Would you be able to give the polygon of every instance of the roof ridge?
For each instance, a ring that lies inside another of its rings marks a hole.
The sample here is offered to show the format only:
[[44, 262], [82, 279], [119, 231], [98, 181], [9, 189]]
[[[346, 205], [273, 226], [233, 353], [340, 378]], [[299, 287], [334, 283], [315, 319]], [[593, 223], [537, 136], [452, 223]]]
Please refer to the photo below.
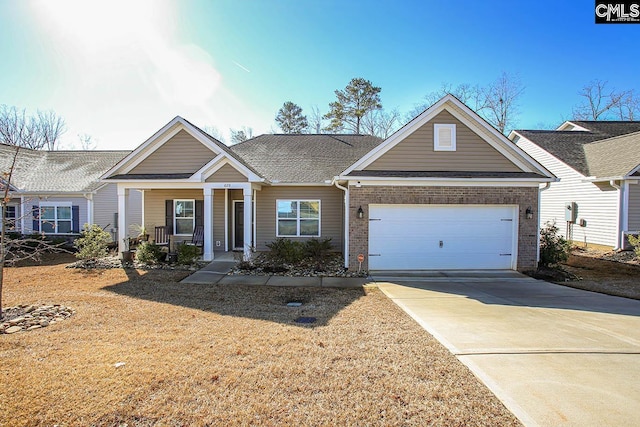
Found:
[[618, 135], [598, 140], [594, 141], [584, 144], [585, 146], [590, 145], [588, 146], [594, 145], [605, 142], [611, 142], [609, 141], [636, 136], [640, 136], [640, 131], [636, 131], [636, 132], [627, 133], [627, 134]]

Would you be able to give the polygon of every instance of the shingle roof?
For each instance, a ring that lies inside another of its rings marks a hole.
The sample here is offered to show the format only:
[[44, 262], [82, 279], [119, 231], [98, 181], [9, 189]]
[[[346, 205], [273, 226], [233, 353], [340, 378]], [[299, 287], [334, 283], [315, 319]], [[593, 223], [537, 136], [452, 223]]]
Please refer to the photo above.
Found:
[[510, 179], [515, 178], [544, 178], [543, 175], [532, 172], [495, 172], [473, 171], [380, 171], [376, 170], [372, 171], [364, 170], [366, 171], [352, 171], [347, 175], [351, 177], [373, 177], [396, 178], [506, 178]]
[[[572, 121], [570, 122], [590, 130], [588, 131], [526, 130], [517, 130], [516, 132], [542, 148], [585, 176], [604, 176], [595, 173], [595, 171], [605, 171], [598, 162], [599, 154], [587, 156], [586, 151], [588, 146], [599, 141], [610, 140], [615, 137], [640, 131], [640, 121]], [[620, 150], [631, 150], [615, 154], [629, 159], [634, 158], [640, 147], [629, 142], [618, 146]], [[596, 152], [606, 151], [603, 147]], [[623, 175], [629, 172], [633, 168], [629, 168]]]
[[585, 153], [589, 167], [589, 173], [591, 176], [604, 177], [611, 177], [626, 176], [640, 164], [640, 132], [636, 132], [631, 134], [619, 136], [585, 145], [584, 147]]
[[383, 141], [375, 136], [361, 135], [307, 134], [273, 134], [259, 136], [229, 147], [236, 153], [255, 168], [259, 175], [272, 182], [289, 183], [321, 183], [339, 174], [365, 154]]
[[[42, 192], [89, 192], [98, 188], [102, 184], [99, 180], [102, 174], [127, 155], [130, 151], [41, 151], [21, 148], [17, 158], [16, 167], [12, 180], [13, 185], [22, 191], [35, 193]], [[0, 143], [0, 166], [3, 172], [9, 168], [12, 160], [15, 147]]]

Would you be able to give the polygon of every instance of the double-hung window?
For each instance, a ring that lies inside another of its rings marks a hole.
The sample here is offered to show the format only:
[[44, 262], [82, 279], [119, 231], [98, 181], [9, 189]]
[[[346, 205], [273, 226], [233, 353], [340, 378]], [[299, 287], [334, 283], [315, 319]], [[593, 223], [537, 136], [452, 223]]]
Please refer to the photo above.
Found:
[[173, 223], [174, 234], [179, 235], [192, 235], [194, 230], [195, 222], [195, 200], [174, 200], [174, 214]]
[[67, 234], [72, 233], [72, 208], [71, 204], [61, 203], [40, 203], [39, 216], [38, 214], [40, 231], [46, 234]]
[[320, 200], [277, 200], [277, 218], [276, 231], [277, 237], [320, 237]]

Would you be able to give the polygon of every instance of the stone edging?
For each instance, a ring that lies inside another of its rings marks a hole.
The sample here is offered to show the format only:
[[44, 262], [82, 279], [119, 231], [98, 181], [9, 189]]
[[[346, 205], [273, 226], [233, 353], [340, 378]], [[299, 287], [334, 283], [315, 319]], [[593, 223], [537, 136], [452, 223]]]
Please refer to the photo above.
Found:
[[44, 305], [40, 306], [28, 305], [22, 305], [14, 307], [10, 307], [3, 310], [4, 315], [8, 318], [0, 324], [0, 334], [10, 334], [38, 329], [57, 323], [70, 317], [77, 312], [73, 309], [62, 305], [56, 304], [54, 305]]

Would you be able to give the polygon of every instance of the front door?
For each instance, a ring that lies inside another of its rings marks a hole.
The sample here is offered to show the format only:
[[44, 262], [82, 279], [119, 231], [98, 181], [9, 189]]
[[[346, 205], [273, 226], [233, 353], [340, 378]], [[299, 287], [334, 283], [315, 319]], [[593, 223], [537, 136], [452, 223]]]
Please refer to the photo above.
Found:
[[234, 210], [233, 215], [233, 245], [234, 249], [243, 249], [244, 245], [244, 201], [234, 201], [233, 206]]

